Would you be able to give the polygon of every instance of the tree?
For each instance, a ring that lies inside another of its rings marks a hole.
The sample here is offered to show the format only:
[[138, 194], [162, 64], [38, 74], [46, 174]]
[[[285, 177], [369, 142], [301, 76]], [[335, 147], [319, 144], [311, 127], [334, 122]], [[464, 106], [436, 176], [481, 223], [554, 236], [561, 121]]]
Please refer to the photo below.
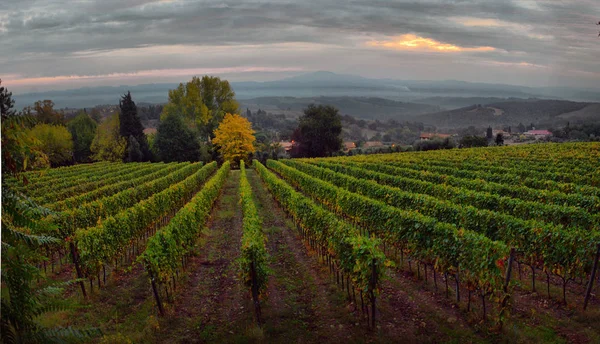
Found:
[[119, 113], [114, 113], [101, 124], [97, 129], [97, 131], [91, 145], [92, 159], [98, 161], [113, 161], [115, 162], [122, 161], [126, 150], [127, 142], [120, 134]]
[[[144, 133], [144, 128], [137, 114], [137, 108], [134, 101], [132, 100], [130, 92], [129, 92], [123, 96], [119, 103], [120, 107], [119, 120], [120, 125], [119, 132], [121, 136], [127, 140], [127, 149], [129, 152], [129, 142], [132, 142], [129, 137], [133, 136], [137, 142], [137, 143], [142, 154], [142, 159], [137, 161], [147, 161], [151, 158], [147, 139]], [[132, 161], [127, 159], [129, 159], [130, 155], [125, 156], [125, 161]]]
[[30, 134], [40, 142], [40, 148], [42, 152], [47, 155], [50, 163], [52, 167], [63, 166], [73, 161], [73, 142], [71, 134], [66, 127], [58, 125], [53, 125], [41, 123], [36, 125], [30, 130]]
[[132, 134], [129, 138], [127, 148], [127, 157], [128, 155], [127, 161], [132, 162], [138, 162], [143, 161], [144, 156], [140, 148], [140, 146], [138, 142]]
[[36, 117], [38, 123], [41, 123], [57, 125], [64, 125], [64, 115], [58, 111], [54, 110], [54, 103], [50, 100], [45, 100], [41, 101], [36, 101], [34, 105], [34, 109], [36, 113], [35, 117]]
[[318, 105], [310, 104], [304, 111], [304, 115], [300, 117], [298, 130], [295, 131], [293, 139], [297, 142], [297, 148], [294, 153], [299, 157], [320, 157], [329, 156], [333, 153], [341, 149], [342, 145], [341, 134], [342, 130], [341, 119], [337, 109], [328, 105]]
[[500, 146], [504, 145], [504, 140], [503, 135], [502, 133], [498, 133], [496, 136], [495, 141], [496, 145]]
[[76, 117], [67, 123], [67, 127], [73, 138], [73, 154], [76, 162], [87, 162], [91, 161], [91, 144], [96, 134], [97, 124], [86, 112], [80, 112]]
[[97, 108], [92, 108], [90, 111], [89, 116], [99, 125], [102, 120], [102, 116], [99, 109]]
[[525, 126], [521, 123], [519, 123], [517, 128], [519, 133], [522, 133], [526, 131], [526, 130]]
[[156, 136], [153, 143], [154, 148], [158, 154], [160, 160], [167, 162], [178, 161], [198, 161], [200, 157], [200, 146], [198, 141], [191, 129], [186, 126], [182, 118], [177, 115], [171, 115], [160, 121]]
[[26, 157], [34, 152], [39, 152], [38, 142], [29, 135], [28, 127], [34, 120], [28, 116], [16, 114], [12, 109], [14, 103], [9, 92], [5, 89], [0, 89], [0, 101], [2, 136], [2, 179], [1, 256], [1, 269], [2, 291], [0, 321], [0, 337], [3, 343], [40, 343], [61, 342], [77, 340], [81, 342], [102, 333], [96, 330], [86, 330], [82, 331], [71, 328], [47, 328], [38, 321], [49, 311], [64, 310], [65, 308], [60, 299], [48, 297], [63, 290], [65, 283], [50, 282], [45, 288], [37, 288], [36, 280], [45, 279], [38, 266], [44, 259], [44, 247], [64, 244], [59, 240], [47, 234], [58, 230], [43, 219], [50, 213], [47, 209], [41, 207], [15, 190], [6, 182], [11, 176], [26, 184], [29, 180], [21, 173], [29, 167]]
[[488, 145], [488, 141], [486, 137], [474, 136], [464, 136], [459, 142], [459, 148], [481, 147], [487, 147]]
[[12, 92], [8, 92], [8, 91], [5, 87], [1, 86], [2, 82], [1, 78], [0, 80], [0, 113], [3, 117], [2, 118], [4, 119], [4, 116], [11, 116], [15, 114], [14, 110], [11, 109], [14, 107], [14, 99], [12, 99]]
[[215, 131], [213, 143], [218, 146], [219, 151], [224, 160], [230, 161], [236, 164], [248, 158], [250, 154], [255, 152], [254, 144], [255, 140], [254, 131], [250, 122], [245, 118], [236, 114], [226, 114], [221, 123]]
[[492, 140], [493, 138], [493, 131], [491, 126], [490, 125], [487, 129], [486, 134], [486, 136], [488, 140]]
[[173, 114], [183, 116], [186, 124], [191, 128], [195, 128], [201, 137], [205, 137], [208, 143], [214, 136], [214, 131], [224, 117], [226, 113], [237, 113], [239, 105], [235, 99], [235, 95], [228, 82], [217, 77], [204, 76], [201, 78], [195, 77], [189, 82], [185, 84], [181, 83], [176, 89], [169, 91], [169, 102], [164, 108], [161, 117], [163, 119]]

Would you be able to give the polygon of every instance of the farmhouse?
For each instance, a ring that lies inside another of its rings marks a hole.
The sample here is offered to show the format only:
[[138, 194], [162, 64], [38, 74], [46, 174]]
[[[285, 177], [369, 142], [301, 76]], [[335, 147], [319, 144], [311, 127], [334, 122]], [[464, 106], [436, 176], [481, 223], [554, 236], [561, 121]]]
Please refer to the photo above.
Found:
[[533, 137], [536, 139], [542, 139], [551, 136], [552, 134], [550, 131], [546, 130], [529, 130], [529, 131], [522, 133], [527, 136]]
[[425, 141], [431, 140], [435, 138], [443, 138], [441, 139], [447, 138], [451, 136], [450, 134], [435, 133], [431, 133], [423, 132], [420, 135], [420, 140]]

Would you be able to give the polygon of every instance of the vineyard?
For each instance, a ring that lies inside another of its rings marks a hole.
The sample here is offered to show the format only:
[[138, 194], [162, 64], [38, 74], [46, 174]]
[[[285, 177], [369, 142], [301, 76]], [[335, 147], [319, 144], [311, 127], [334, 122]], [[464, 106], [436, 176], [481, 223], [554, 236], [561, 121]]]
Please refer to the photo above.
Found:
[[8, 184], [48, 210], [42, 217], [51, 225], [35, 234], [61, 238], [40, 248], [40, 254], [46, 257], [38, 267], [46, 274], [40, 285], [75, 279], [65, 300], [77, 306], [72, 312], [58, 311], [47, 320], [50, 324], [100, 327], [105, 335], [101, 342], [186, 342], [258, 341], [281, 342], [299, 338], [304, 342], [337, 342], [350, 339], [371, 342], [410, 341], [448, 341], [461, 337], [470, 342], [509, 341], [600, 342], [600, 275], [597, 271], [600, 252], [600, 144], [591, 143], [531, 145], [326, 158], [256, 161], [233, 168], [229, 163], [95, 163], [26, 173], [27, 185], [8, 179]]

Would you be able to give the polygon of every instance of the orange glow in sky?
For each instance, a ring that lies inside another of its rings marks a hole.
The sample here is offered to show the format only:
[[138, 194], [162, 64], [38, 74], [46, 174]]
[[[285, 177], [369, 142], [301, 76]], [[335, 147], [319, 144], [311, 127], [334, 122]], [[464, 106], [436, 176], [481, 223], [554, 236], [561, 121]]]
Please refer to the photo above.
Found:
[[497, 49], [488, 46], [474, 47], [463, 47], [447, 43], [445, 43], [429, 38], [422, 37], [412, 34], [406, 34], [387, 40], [379, 41], [375, 40], [367, 42], [367, 45], [375, 47], [380, 47], [397, 50], [431, 51], [444, 52], [482, 51], [493, 51]]

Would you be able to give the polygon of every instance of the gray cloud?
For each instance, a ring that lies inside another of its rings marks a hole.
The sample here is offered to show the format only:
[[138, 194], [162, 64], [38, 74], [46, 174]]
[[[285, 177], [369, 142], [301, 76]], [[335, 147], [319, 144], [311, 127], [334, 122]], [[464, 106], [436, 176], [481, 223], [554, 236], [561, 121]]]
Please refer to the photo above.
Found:
[[[29, 77], [123, 73], [154, 69], [251, 66], [296, 67], [307, 70], [322, 69], [347, 72], [359, 64], [363, 68], [353, 72], [374, 77], [384, 65], [391, 70], [386, 75], [401, 78], [420, 73], [426, 78], [432, 78], [430, 70], [435, 70], [438, 78], [462, 78], [455, 73], [459, 70], [467, 78], [493, 82], [502, 69], [518, 76], [512, 83], [527, 84], [548, 82], [544, 74], [553, 75], [558, 83], [591, 85], [600, 72], [597, 60], [600, 55], [600, 43], [594, 23], [600, 20], [600, 7], [592, 0], [560, 2], [552, 0], [540, 1], [469, 0], [459, 1], [387, 1], [383, 0], [327, 1], [192, 1], [110, 0], [87, 2], [64, 0], [4, 0], [0, 4], [0, 75], [12, 74]], [[365, 45], [368, 40], [389, 40], [402, 34], [411, 34], [466, 48], [488, 46], [497, 49], [492, 52], [465, 51], [458, 54], [394, 51]], [[121, 49], [171, 45], [188, 45], [194, 47], [191, 53], [180, 51], [172, 53], [120, 54]], [[464, 18], [491, 22], [494, 26], [464, 25]], [[405, 64], [412, 64], [420, 69], [406, 71]], [[98, 55], [81, 54], [90, 51], [106, 52]], [[529, 69], [523, 67], [523, 63], [539, 67]], [[519, 68], [520, 73], [512, 73], [513, 68]]]

